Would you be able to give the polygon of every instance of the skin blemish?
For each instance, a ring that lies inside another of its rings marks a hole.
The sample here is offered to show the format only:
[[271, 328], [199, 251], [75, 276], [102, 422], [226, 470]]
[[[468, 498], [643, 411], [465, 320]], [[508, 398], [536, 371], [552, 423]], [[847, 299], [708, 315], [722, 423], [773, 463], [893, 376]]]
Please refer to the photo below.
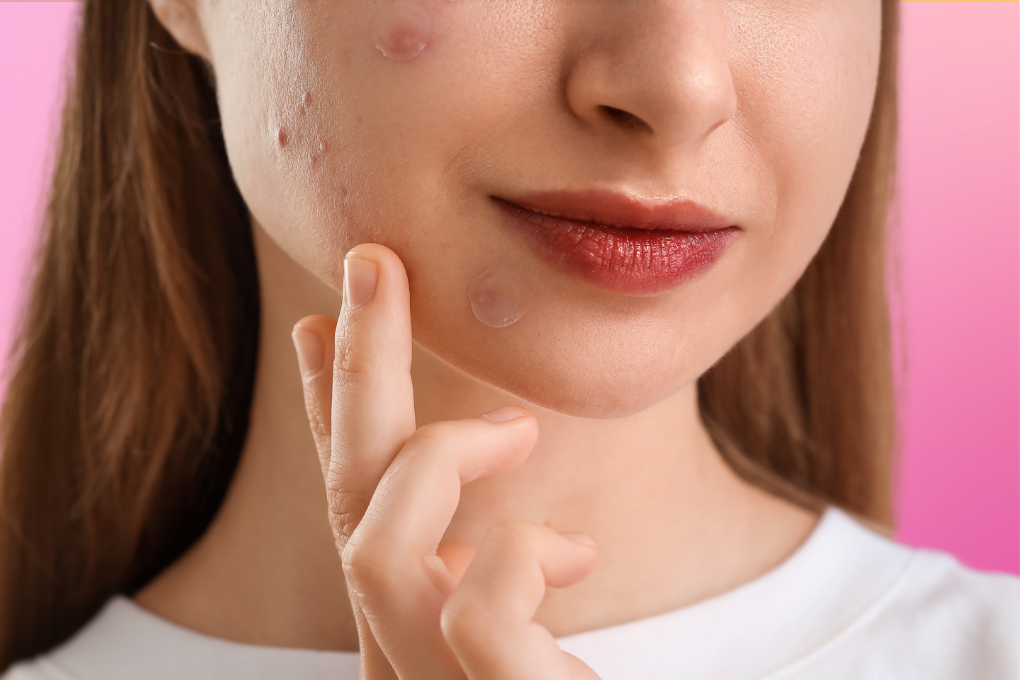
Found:
[[472, 310], [476, 318], [485, 325], [492, 328], [504, 328], [517, 322], [525, 314], [522, 292], [523, 286], [512, 277], [487, 270], [473, 280], [469, 288], [469, 297]]
[[372, 36], [375, 47], [385, 56], [396, 61], [408, 61], [419, 55], [427, 46], [432, 30], [432, 21], [427, 11], [418, 4], [404, 0], [395, 0], [384, 5], [379, 11], [372, 24]]
[[303, 115], [308, 115], [313, 105], [313, 97], [311, 91], [306, 91], [303, 95], [301, 101], [301, 107]]
[[319, 142], [311, 153], [309, 157], [310, 162], [313, 166], [317, 164], [321, 158], [327, 154], [329, 150], [329, 144], [324, 140], [320, 140]]
[[289, 141], [289, 136], [287, 131], [282, 127], [280, 127], [277, 132], [277, 141], [278, 145], [281, 149], [286, 147]]

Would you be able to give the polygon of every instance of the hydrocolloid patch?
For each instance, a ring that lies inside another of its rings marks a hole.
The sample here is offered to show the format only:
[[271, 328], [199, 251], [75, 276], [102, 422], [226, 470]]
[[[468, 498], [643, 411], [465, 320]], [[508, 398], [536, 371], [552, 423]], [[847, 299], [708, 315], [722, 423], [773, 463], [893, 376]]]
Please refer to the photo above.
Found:
[[525, 312], [523, 284], [514, 277], [507, 274], [486, 270], [472, 281], [469, 290], [469, 297], [472, 310], [476, 318], [485, 325], [492, 328], [502, 328], [512, 325], [521, 319]]
[[394, 0], [383, 5], [375, 17], [371, 28], [374, 45], [384, 56], [397, 61], [407, 61], [415, 58], [426, 48], [432, 36], [432, 22], [429, 12], [420, 4], [406, 0]]

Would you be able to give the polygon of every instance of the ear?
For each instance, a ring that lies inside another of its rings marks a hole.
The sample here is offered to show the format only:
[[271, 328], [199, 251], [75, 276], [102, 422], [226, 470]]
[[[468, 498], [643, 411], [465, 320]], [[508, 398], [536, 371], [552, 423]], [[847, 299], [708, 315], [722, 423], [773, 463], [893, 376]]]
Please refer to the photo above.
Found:
[[198, 5], [199, 0], [148, 0], [158, 20], [185, 50], [209, 60], [212, 58], [204, 30], [201, 24]]

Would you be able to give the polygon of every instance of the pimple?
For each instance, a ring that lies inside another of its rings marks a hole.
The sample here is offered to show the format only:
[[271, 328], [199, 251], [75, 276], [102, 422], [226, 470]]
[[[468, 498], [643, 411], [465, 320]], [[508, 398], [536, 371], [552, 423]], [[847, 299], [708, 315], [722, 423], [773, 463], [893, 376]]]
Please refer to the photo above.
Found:
[[399, 61], [411, 60], [420, 54], [428, 44], [432, 34], [432, 22], [429, 13], [419, 4], [406, 0], [393, 0], [383, 6], [378, 12], [372, 24], [372, 36], [375, 47], [386, 57]]
[[311, 91], [305, 91], [301, 99], [301, 107], [303, 115], [308, 115], [313, 105], [313, 96]]
[[289, 141], [289, 135], [285, 128], [279, 127], [277, 134], [277, 141], [278, 145], [281, 149], [286, 147]]
[[320, 140], [316, 147], [309, 155], [309, 161], [311, 165], [315, 166], [323, 156], [327, 154], [329, 150], [329, 143], [325, 140]]

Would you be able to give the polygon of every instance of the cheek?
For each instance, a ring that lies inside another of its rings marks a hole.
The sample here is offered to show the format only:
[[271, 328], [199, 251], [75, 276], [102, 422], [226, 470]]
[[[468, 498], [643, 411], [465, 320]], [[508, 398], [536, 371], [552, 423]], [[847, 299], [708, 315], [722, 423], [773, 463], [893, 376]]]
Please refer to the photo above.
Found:
[[341, 213], [349, 186], [332, 162], [339, 141], [324, 114], [330, 107], [329, 96], [321, 86], [319, 72], [307, 51], [305, 27], [309, 21], [294, 3], [282, 8], [268, 3], [235, 3], [216, 20], [224, 29], [213, 43], [213, 60], [216, 66], [220, 107], [227, 150], [235, 180], [254, 218], [287, 253], [300, 262], [319, 262], [322, 276], [337, 286], [342, 268], [333, 247], [325, 242], [330, 236], [322, 226], [323, 206], [316, 192], [329, 185], [331, 202]]
[[383, 4], [346, 2], [323, 6], [310, 2], [291, 2], [273, 6], [238, 1], [217, 22], [230, 28], [230, 35], [220, 35], [214, 47], [224, 131], [234, 176], [251, 212], [267, 232], [286, 252], [334, 286], [339, 285], [342, 254], [361, 241], [378, 240], [378, 224], [389, 224], [396, 205], [385, 206], [376, 198], [379, 177], [397, 174], [386, 163], [408, 165], [409, 160], [402, 128], [387, 122], [403, 108], [397, 103], [388, 110], [386, 92], [402, 90], [391, 82], [380, 85], [380, 72], [395, 83], [412, 77], [442, 35], [447, 0], [384, 0]]
[[738, 56], [733, 67], [742, 105], [737, 118], [746, 138], [752, 140], [762, 172], [771, 176], [775, 189], [774, 223], [763, 231], [769, 240], [759, 261], [767, 270], [769, 296], [778, 299], [791, 287], [822, 243], [835, 218], [851, 180], [870, 119], [877, 80], [881, 31], [881, 3], [876, 0], [862, 0], [852, 3], [817, 3], [797, 16], [744, 16], [736, 23], [755, 27], [753, 32], [732, 35]]

